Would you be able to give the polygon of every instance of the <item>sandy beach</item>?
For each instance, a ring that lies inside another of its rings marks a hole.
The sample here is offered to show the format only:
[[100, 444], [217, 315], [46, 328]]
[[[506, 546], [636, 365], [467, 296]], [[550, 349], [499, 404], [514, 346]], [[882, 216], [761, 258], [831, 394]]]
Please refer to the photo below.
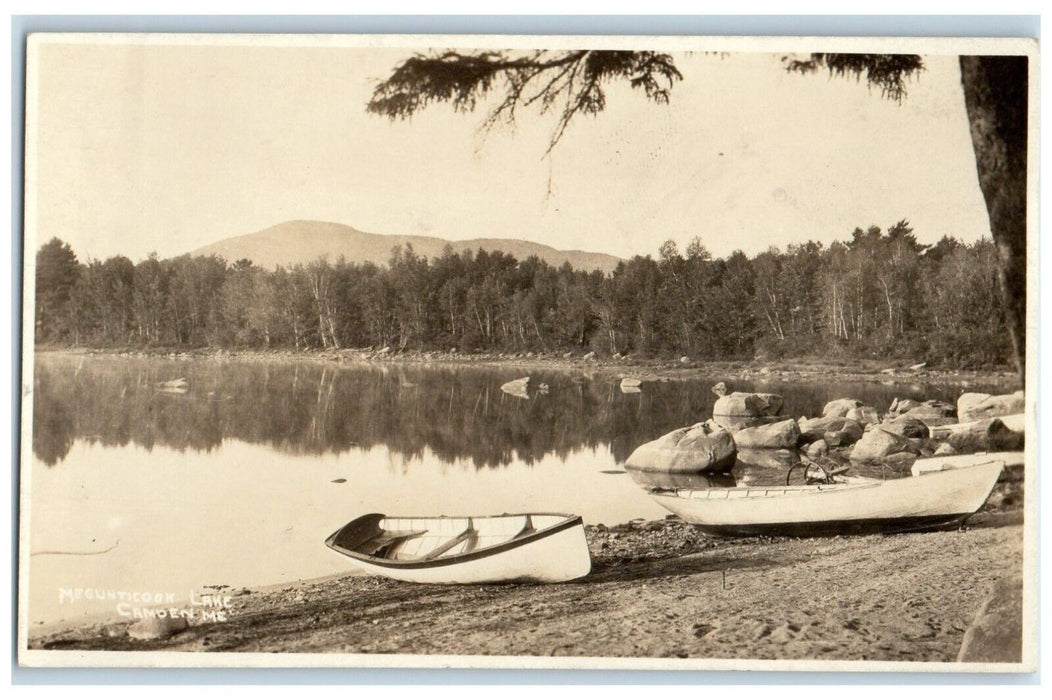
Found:
[[165, 640], [142, 641], [126, 635], [133, 619], [121, 618], [30, 636], [31, 649], [59, 649], [269, 652], [319, 652], [427, 654], [786, 659], [955, 661], [969, 623], [998, 580], [1022, 570], [1023, 532], [1022, 496], [1002, 483], [988, 505], [961, 530], [901, 535], [798, 539], [780, 538], [738, 539], [711, 538], [674, 519], [587, 528], [594, 570], [581, 581], [552, 585], [425, 586], [351, 574], [322, 581], [309, 581], [258, 590], [226, 590], [231, 599], [224, 622], [197, 623]]

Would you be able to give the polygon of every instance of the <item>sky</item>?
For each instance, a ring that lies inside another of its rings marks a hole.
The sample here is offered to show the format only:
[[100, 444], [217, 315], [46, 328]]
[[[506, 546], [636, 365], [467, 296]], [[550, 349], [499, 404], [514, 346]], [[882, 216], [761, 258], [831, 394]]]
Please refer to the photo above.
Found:
[[31, 48], [27, 157], [27, 249], [56, 236], [68, 242], [82, 260], [122, 254], [138, 261], [152, 252], [166, 257], [292, 219], [315, 219], [343, 223], [371, 233], [432, 235], [453, 240], [481, 237], [525, 239], [563, 249], [581, 249], [619, 255], [656, 254], [661, 242], [671, 238], [683, 249], [696, 235], [716, 257], [814, 240], [826, 243], [847, 238], [854, 228], [909, 219], [920, 242], [932, 243], [947, 234], [969, 242], [990, 234], [987, 216], [977, 179], [955, 56], [925, 56], [926, 71], [909, 81], [907, 97], [899, 104], [854, 79], [786, 73], [779, 53], [674, 53], [684, 79], [673, 88], [669, 106], [656, 105], [624, 85], [609, 85], [605, 112], [575, 119], [549, 159], [544, 155], [555, 118], [522, 111], [515, 126], [479, 132], [486, 111], [458, 115], [447, 105], [436, 105], [405, 122], [365, 113], [374, 85], [413, 52], [405, 49], [317, 46], [67, 43], [52, 38]]

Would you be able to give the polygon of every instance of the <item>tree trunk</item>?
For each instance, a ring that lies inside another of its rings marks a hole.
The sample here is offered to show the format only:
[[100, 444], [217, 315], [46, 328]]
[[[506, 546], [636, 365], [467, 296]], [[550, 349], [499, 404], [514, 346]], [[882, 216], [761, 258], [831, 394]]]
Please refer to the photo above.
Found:
[[1028, 58], [1024, 56], [960, 56], [960, 65], [965, 102], [976, 160], [979, 182], [988, 210], [992, 236], [998, 252], [998, 275], [1016, 366], [1020, 380], [1025, 382], [1027, 181]]

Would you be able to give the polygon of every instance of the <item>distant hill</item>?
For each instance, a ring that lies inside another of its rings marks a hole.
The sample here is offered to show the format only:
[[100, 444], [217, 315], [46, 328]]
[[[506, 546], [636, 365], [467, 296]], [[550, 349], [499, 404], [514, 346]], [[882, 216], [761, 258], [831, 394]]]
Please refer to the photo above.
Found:
[[246, 258], [259, 267], [271, 269], [277, 266], [311, 262], [324, 255], [334, 262], [342, 255], [348, 262], [388, 264], [393, 246], [411, 244], [416, 253], [430, 259], [441, 255], [447, 243], [456, 251], [482, 249], [510, 254], [521, 260], [533, 255], [557, 267], [568, 261], [574, 269], [612, 271], [621, 259], [605, 254], [580, 251], [561, 251], [548, 246], [515, 239], [478, 239], [451, 241], [435, 237], [373, 234], [363, 232], [342, 224], [317, 221], [298, 220], [285, 222], [258, 232], [232, 237], [191, 251], [192, 255], [217, 255], [231, 262]]

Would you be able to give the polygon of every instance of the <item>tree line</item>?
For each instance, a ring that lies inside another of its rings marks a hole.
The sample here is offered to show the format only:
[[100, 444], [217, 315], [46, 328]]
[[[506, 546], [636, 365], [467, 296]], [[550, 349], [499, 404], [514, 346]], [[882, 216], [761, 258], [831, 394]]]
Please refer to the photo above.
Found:
[[36, 342], [45, 345], [104, 347], [204, 347], [312, 350], [366, 347], [411, 350], [534, 352], [594, 351], [648, 357], [689, 357], [702, 360], [792, 357], [919, 358], [940, 366], [966, 368], [1000, 366], [1010, 362], [1011, 350], [997, 277], [996, 250], [988, 238], [967, 245], [948, 235], [933, 245], [919, 244], [907, 220], [899, 221], [884, 231], [879, 227], [856, 228], [847, 239], [827, 245], [811, 241], [749, 256], [740, 251], [715, 259], [697, 237], [682, 253], [672, 240], [661, 245], [656, 256], [635, 256], [609, 273], [554, 266], [533, 256], [522, 261], [499, 251], [458, 251], [450, 244], [439, 257], [427, 260], [408, 246], [394, 248], [387, 266], [320, 259], [308, 264], [264, 269], [245, 259], [230, 263], [216, 256], [149, 257], [136, 263], [123, 256], [80, 262], [68, 244], [54, 237], [36, 255]]

